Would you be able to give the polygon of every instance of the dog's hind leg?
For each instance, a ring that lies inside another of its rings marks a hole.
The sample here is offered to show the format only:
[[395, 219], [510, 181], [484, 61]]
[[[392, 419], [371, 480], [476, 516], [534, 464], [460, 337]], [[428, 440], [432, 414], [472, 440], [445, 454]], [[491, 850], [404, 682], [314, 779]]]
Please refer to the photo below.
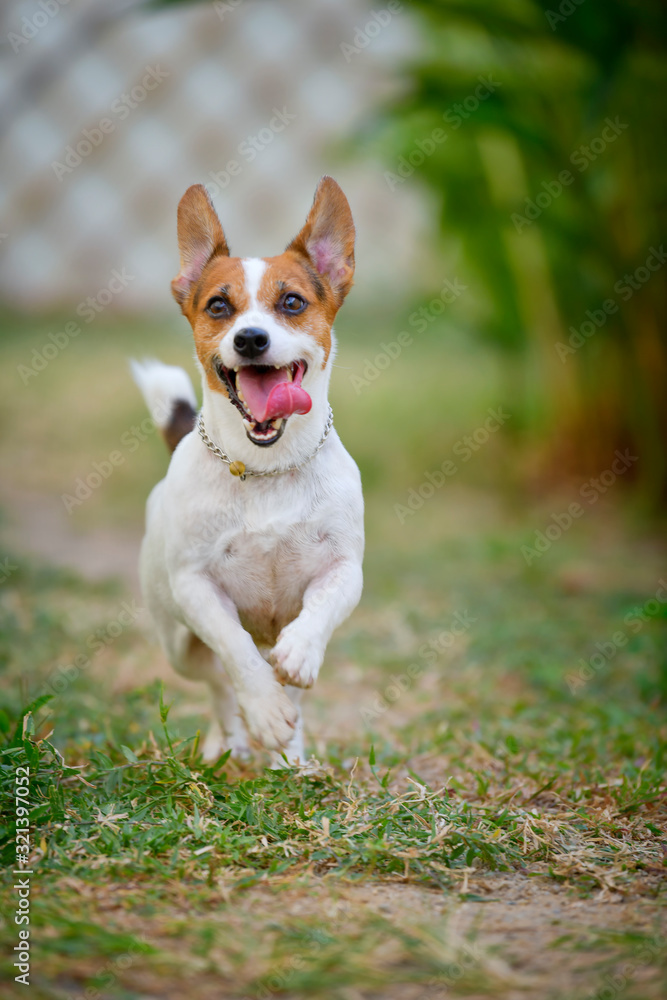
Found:
[[211, 692], [213, 718], [202, 748], [202, 755], [207, 762], [215, 761], [225, 749], [231, 749], [233, 758], [246, 759], [251, 752], [247, 731], [241, 716], [237, 701], [224, 669], [217, 656], [189, 628], [173, 621], [168, 636], [162, 636], [166, 652], [171, 664], [176, 671], [186, 678], [207, 683]]
[[251, 749], [247, 730], [242, 718], [236, 697], [230, 684], [224, 677], [222, 683], [210, 683], [212, 696], [213, 718], [202, 749], [203, 758], [209, 762], [215, 761], [225, 749], [231, 749], [232, 757], [243, 760], [251, 756]]

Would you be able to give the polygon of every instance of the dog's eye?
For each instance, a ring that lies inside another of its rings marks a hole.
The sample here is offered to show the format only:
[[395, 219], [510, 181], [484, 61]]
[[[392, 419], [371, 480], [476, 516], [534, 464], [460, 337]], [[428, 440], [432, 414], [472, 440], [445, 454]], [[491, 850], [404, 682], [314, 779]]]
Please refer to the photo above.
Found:
[[297, 314], [303, 311], [307, 307], [307, 302], [299, 295], [295, 293], [288, 293], [281, 298], [280, 307], [284, 312], [292, 314]]
[[231, 305], [224, 297], [217, 296], [210, 299], [207, 304], [205, 311], [214, 318], [219, 318], [231, 315], [232, 311]]

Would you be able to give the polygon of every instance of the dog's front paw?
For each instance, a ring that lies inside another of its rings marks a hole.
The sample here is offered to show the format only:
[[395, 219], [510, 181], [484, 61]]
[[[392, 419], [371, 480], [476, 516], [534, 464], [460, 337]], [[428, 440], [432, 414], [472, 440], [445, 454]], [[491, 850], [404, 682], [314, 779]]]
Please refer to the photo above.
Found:
[[298, 716], [298, 712], [281, 686], [274, 681], [260, 697], [256, 693], [246, 701], [241, 696], [237, 697], [250, 736], [268, 750], [280, 750], [287, 746], [294, 736]]
[[269, 657], [278, 678], [281, 682], [304, 688], [310, 688], [317, 678], [323, 660], [324, 650], [318, 643], [302, 635], [297, 620], [283, 628]]

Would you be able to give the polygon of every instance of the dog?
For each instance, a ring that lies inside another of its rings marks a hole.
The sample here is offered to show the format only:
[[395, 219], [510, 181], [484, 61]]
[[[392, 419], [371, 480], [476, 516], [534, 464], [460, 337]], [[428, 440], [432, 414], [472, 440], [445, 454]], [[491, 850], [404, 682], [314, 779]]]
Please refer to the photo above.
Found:
[[172, 293], [193, 330], [196, 362], [202, 376], [203, 403], [198, 416], [195, 392], [185, 371], [156, 361], [132, 362], [134, 377], [173, 455], [166, 476], [150, 493], [140, 560], [141, 590], [168, 660], [180, 675], [209, 684], [214, 721], [202, 748], [205, 760], [215, 760], [225, 748], [243, 759], [258, 745], [272, 751], [275, 764], [305, 764], [300, 695], [316, 681], [332, 631], [354, 610], [362, 594], [363, 500], [359, 470], [335, 431], [327, 393], [336, 346], [333, 321], [353, 283], [355, 229], [348, 201], [336, 181], [323, 176], [304, 226], [281, 255], [267, 258], [232, 258], [222, 227], [204, 185], [191, 185], [178, 204], [179, 273], [171, 283]]

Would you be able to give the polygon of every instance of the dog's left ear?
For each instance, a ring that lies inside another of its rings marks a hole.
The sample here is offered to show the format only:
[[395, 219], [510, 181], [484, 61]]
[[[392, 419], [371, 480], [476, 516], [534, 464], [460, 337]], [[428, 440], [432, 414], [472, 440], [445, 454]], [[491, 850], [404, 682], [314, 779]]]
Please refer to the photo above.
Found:
[[309, 257], [318, 273], [327, 279], [340, 305], [352, 286], [355, 265], [354, 256], [355, 229], [349, 204], [342, 190], [335, 180], [329, 176], [324, 176], [320, 181], [316, 191], [314, 201], [304, 227], [286, 248]]
[[172, 294], [178, 303], [183, 306], [192, 288], [200, 278], [205, 266], [214, 255], [229, 256], [229, 249], [220, 223], [206, 188], [199, 183], [188, 188], [178, 205], [177, 222], [178, 242], [180, 257], [180, 273], [171, 283]]

